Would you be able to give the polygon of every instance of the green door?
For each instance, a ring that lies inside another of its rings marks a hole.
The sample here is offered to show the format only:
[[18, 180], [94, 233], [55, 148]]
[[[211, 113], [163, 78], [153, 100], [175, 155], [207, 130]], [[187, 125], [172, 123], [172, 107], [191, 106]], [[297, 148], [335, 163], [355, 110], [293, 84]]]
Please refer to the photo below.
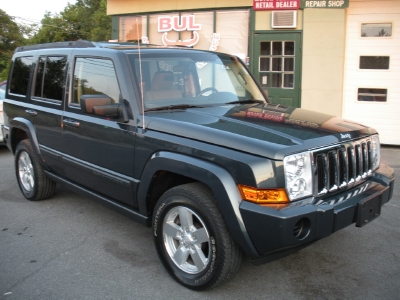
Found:
[[267, 94], [271, 102], [288, 106], [300, 107], [300, 51], [301, 33], [281, 33], [255, 34], [254, 43], [253, 73]]

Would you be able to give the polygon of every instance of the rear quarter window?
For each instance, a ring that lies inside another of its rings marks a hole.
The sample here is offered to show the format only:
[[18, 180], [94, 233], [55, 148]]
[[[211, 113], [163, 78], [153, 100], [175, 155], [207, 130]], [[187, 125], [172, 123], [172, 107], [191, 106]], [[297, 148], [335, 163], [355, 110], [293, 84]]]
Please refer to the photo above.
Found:
[[63, 56], [52, 56], [44, 57], [44, 56], [39, 58], [39, 61], [36, 73], [34, 88], [35, 86], [34, 95], [36, 97], [61, 101], [63, 97], [63, 89], [65, 85], [67, 58]]
[[10, 84], [10, 93], [20, 95], [26, 96], [28, 91], [29, 82], [31, 69], [34, 61], [32, 56], [27, 56], [25, 57], [19, 57], [15, 58], [13, 65]]

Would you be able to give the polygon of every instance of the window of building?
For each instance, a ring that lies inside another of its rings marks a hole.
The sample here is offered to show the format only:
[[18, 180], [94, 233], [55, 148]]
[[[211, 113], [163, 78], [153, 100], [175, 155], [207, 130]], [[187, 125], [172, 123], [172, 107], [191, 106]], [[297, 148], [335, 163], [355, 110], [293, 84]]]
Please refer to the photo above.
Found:
[[19, 57], [15, 59], [12, 72], [10, 86], [10, 93], [14, 94], [23, 95], [27, 94], [31, 69], [33, 64], [33, 56], [28, 56], [26, 57]]
[[[249, 10], [220, 10], [214, 11], [178, 12], [158, 14], [151, 14], [148, 16], [123, 16], [119, 17], [119, 42], [131, 41], [136, 42], [140, 40], [141, 42], [159, 45], [186, 46], [197, 49], [224, 52], [238, 56], [243, 60], [247, 58], [248, 44], [248, 39], [250, 12]], [[232, 20], [235, 20], [235, 26], [234, 31], [232, 28]]]
[[358, 91], [358, 101], [363, 101], [382, 102], [386, 102], [387, 100], [387, 89], [369, 88], [359, 88]]
[[260, 60], [259, 64], [260, 80], [263, 87], [268, 87], [287, 88], [294, 89], [295, 54], [294, 52], [295, 46], [294, 41], [266, 41], [260, 43]]
[[109, 104], [113, 104], [119, 102], [120, 90], [113, 62], [108, 59], [104, 59], [88, 57], [76, 58], [75, 63], [73, 83], [73, 90], [71, 102], [72, 106], [80, 106], [80, 101], [82, 96], [93, 95], [100, 95], [99, 97], [109, 98], [111, 99]]
[[49, 99], [62, 101], [63, 92], [63, 88], [65, 84], [66, 69], [67, 61], [67, 57], [52, 57], [40, 57], [36, 71], [35, 82], [34, 96], [37, 97]]
[[361, 26], [361, 37], [379, 37], [377, 38], [386, 37], [391, 37], [392, 35], [392, 23], [362, 23]]
[[142, 42], [142, 37], [147, 37], [146, 26], [147, 20], [147, 16], [124, 16], [119, 18], [119, 41], [124, 42], [135, 42], [133, 43]]
[[389, 56], [360, 56], [359, 68], [362, 69], [373, 69], [388, 70], [389, 68]]

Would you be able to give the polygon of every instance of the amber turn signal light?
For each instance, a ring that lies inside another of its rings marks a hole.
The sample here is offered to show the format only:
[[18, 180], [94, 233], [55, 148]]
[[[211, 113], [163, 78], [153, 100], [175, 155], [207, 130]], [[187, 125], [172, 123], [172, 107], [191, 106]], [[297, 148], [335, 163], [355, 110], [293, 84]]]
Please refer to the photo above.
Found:
[[285, 189], [259, 189], [247, 186], [239, 185], [238, 187], [241, 193], [243, 199], [247, 201], [259, 204], [280, 204], [289, 203], [290, 201], [288, 197]]

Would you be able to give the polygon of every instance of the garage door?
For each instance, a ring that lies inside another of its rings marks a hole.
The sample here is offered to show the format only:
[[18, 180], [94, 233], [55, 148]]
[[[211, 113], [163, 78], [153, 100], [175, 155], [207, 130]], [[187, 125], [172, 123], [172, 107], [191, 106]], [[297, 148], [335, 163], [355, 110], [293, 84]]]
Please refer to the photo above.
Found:
[[362, 0], [351, 0], [348, 10], [346, 41], [346, 54], [345, 71], [343, 117], [351, 119], [369, 125], [378, 130], [382, 144], [400, 145], [400, 1], [394, 0], [367, 1]]

